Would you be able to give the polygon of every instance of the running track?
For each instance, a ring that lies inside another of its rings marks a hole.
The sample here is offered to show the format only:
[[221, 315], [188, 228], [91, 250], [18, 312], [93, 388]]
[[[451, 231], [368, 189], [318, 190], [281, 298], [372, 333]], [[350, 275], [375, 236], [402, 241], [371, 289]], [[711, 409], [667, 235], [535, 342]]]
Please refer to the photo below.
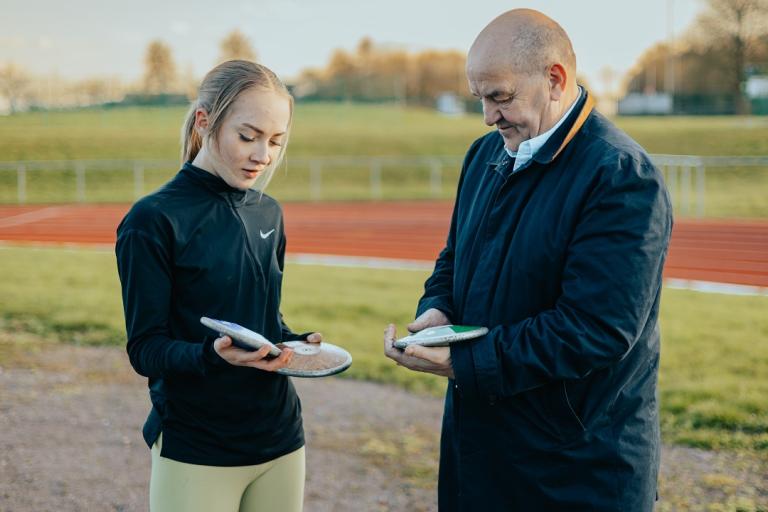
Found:
[[[316, 254], [432, 261], [438, 254], [445, 240], [451, 213], [451, 202], [405, 202], [348, 202], [288, 203], [284, 205], [289, 253]], [[677, 219], [665, 271], [666, 278], [746, 285], [768, 288], [768, 221], [730, 221]], [[113, 205], [72, 205], [0, 206], [0, 240], [19, 243], [70, 243], [90, 245], [114, 244], [115, 229], [130, 205]]]

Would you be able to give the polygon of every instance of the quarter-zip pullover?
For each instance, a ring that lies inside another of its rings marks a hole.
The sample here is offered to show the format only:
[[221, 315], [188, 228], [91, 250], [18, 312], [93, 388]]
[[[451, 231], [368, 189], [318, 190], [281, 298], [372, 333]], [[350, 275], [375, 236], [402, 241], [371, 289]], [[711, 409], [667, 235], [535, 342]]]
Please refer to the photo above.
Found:
[[149, 379], [150, 396], [153, 406], [144, 427], [144, 439], [150, 447], [163, 431], [162, 456], [183, 462], [219, 466], [257, 465], [300, 448], [304, 442], [299, 400], [289, 377], [248, 367], [229, 366], [212, 348], [216, 334], [198, 322], [204, 316], [236, 322], [276, 342], [302, 338], [287, 327], [279, 311], [285, 248], [284, 228], [281, 207], [271, 196], [255, 191], [233, 189], [217, 176], [187, 163], [171, 181], [134, 205], [118, 227], [116, 253], [123, 296], [130, 362], [136, 371]]

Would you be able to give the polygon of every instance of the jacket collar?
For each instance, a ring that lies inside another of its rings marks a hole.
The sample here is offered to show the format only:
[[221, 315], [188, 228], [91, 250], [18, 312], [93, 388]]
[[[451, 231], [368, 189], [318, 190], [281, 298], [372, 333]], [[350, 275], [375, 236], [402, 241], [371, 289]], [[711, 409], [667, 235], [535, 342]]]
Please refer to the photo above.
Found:
[[[532, 161], [542, 164], [547, 164], [553, 161], [576, 135], [583, 125], [595, 106], [595, 102], [591, 95], [584, 89], [583, 93], [568, 117], [558, 128], [541, 148], [532, 156]], [[491, 168], [502, 168], [511, 163], [512, 159], [508, 154], [502, 144], [500, 149], [488, 163]]]
[[226, 199], [231, 201], [235, 206], [240, 206], [246, 202], [248, 191], [241, 190], [230, 186], [222, 179], [212, 173], [193, 165], [191, 162], [186, 162], [181, 169], [181, 174], [197, 184]]

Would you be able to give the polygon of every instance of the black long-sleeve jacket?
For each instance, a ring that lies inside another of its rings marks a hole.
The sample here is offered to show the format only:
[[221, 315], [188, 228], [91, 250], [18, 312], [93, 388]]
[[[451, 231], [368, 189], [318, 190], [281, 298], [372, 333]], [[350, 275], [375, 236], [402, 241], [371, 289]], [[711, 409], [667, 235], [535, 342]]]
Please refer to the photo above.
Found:
[[654, 502], [659, 458], [659, 426], [656, 390], [659, 355], [658, 315], [664, 262], [672, 225], [671, 206], [660, 174], [641, 147], [592, 109], [587, 95], [582, 96], [573, 111], [530, 162], [516, 173], [497, 131], [476, 140], [466, 155], [447, 243], [427, 283], [417, 314], [434, 307], [446, 313], [453, 323], [489, 326], [489, 334], [474, 341], [452, 345], [451, 355], [455, 376], [447, 392], [441, 447], [439, 498], [440, 511], [651, 511]]
[[297, 338], [284, 323], [279, 312], [285, 241], [281, 207], [273, 198], [255, 191], [242, 191], [229, 187], [221, 178], [187, 163], [168, 184], [135, 204], [118, 227], [116, 253], [124, 305], [130, 362], [139, 374], [148, 377], [152, 409], [144, 427], [144, 439], [150, 447], [163, 431], [162, 455], [178, 461], [203, 465], [230, 466], [259, 464], [298, 449], [304, 442], [299, 400], [289, 379], [276, 373], [229, 365], [214, 352], [211, 344], [217, 335], [198, 321], [203, 316], [236, 322], [276, 342]]

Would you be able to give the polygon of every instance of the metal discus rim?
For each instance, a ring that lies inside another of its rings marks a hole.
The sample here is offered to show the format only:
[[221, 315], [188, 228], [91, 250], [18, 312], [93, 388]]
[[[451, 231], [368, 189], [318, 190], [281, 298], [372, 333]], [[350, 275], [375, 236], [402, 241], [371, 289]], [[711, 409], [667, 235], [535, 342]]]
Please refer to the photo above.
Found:
[[[410, 345], [417, 345], [431, 347], [447, 346], [452, 343], [478, 338], [488, 333], [488, 327], [473, 326], [446, 324], [446, 325], [430, 327], [411, 335], [395, 340], [394, 345], [397, 348], [403, 349]], [[431, 334], [436, 331], [449, 331], [444, 334]]]

